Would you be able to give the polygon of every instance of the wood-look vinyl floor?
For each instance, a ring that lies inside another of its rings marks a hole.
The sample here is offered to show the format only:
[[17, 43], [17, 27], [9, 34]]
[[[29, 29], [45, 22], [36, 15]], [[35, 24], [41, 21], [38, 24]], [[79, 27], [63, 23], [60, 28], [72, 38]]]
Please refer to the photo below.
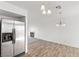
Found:
[[38, 40], [34, 42], [33, 42], [28, 45], [28, 53], [23, 56], [27, 57], [79, 57], [79, 48], [76, 48], [64, 45], [55, 43], [42, 40]]

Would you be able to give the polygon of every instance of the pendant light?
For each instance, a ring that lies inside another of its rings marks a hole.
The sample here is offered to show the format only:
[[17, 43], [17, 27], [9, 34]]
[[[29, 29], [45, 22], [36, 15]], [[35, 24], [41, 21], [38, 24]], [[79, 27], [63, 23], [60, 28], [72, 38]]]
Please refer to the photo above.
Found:
[[53, 12], [51, 10], [46, 8], [45, 4], [42, 4], [41, 6], [41, 10], [43, 15], [49, 15]]
[[[62, 17], [61, 13], [62, 14], [61, 10], [59, 13], [60, 18], [58, 19], [60, 20], [59, 23], [56, 24], [57, 27], [61, 27], [59, 26], [64, 27], [66, 26], [65, 22], [64, 24], [62, 20], [64, 20], [60, 17]], [[55, 7], [58, 9], [61, 9], [61, 6], [59, 5]]]

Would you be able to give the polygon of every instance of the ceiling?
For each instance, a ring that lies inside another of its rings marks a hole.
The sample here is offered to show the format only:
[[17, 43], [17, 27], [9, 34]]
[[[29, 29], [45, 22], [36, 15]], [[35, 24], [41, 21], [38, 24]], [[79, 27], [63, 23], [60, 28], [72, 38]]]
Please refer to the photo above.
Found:
[[[30, 22], [29, 22], [31, 25], [41, 25], [45, 27], [46, 26], [47, 27], [48, 26], [49, 27], [49, 25], [48, 25], [50, 23], [50, 26], [51, 24], [56, 22], [56, 19], [57, 19], [57, 12], [59, 11], [56, 8], [57, 5], [61, 5], [62, 6], [62, 10], [61, 11], [62, 11], [62, 16], [63, 16], [63, 18], [67, 18], [67, 17], [70, 17], [71, 15], [74, 16], [75, 14], [77, 15], [77, 14], [79, 14], [78, 10], [79, 11], [79, 1], [75, 1], [74, 2], [72, 1], [72, 2], [71, 1], [45, 1], [45, 2], [42, 2], [42, 1], [5, 1], [14, 5], [16, 5], [16, 6], [20, 7], [28, 11], [28, 17]], [[51, 9], [52, 13], [51, 15], [47, 15], [47, 16], [46, 15], [44, 16], [44, 15], [43, 16], [41, 11], [40, 8], [42, 4], [45, 4], [45, 5], [47, 9]], [[48, 22], [50, 22], [48, 23]]]
[[[45, 2], [42, 2], [42, 1], [8, 1], [8, 3], [10, 3], [17, 6], [27, 10], [28, 12], [32, 12], [36, 14], [38, 14], [41, 13], [41, 11], [40, 8], [42, 4], [45, 4], [47, 9], [51, 9], [53, 13], [54, 11], [57, 11], [55, 9], [57, 9], [55, 8], [57, 5], [61, 5], [63, 10], [62, 12], [66, 11], [65, 12], [68, 12], [69, 13], [70, 11], [74, 10], [76, 7], [78, 8], [79, 5], [79, 1], [45, 1]], [[69, 11], [69, 12], [68, 12]]]

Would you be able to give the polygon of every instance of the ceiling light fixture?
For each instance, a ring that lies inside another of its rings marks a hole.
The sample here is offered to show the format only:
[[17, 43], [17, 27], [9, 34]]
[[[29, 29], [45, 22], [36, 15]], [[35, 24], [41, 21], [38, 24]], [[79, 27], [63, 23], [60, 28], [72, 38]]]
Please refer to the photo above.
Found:
[[47, 14], [48, 15], [52, 13], [50, 9], [46, 9], [46, 6], [45, 5], [41, 5], [42, 14], [45, 15]]
[[[63, 22], [61, 18], [62, 17], [58, 18], [60, 19], [59, 23], [56, 24], [57, 27], [61, 26], [64, 27], [67, 25], [64, 23]], [[61, 6], [57, 5], [59, 6], [56, 6], [57, 9], [61, 9]], [[59, 12], [59, 14], [61, 17], [62, 12]]]

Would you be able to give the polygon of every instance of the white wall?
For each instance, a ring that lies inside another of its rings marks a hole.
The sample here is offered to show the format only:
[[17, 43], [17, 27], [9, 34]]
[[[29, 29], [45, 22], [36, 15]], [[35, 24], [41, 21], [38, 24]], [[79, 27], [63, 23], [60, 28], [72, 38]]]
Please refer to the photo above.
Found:
[[[58, 43], [68, 45], [70, 46], [79, 48], [79, 2], [64, 2], [62, 3], [63, 9], [62, 13], [63, 11], [63, 18], [62, 18], [66, 24], [66, 27], [56, 27], [56, 23], [60, 20], [58, 20], [56, 14], [54, 14], [54, 12], [52, 12], [52, 15], [50, 16], [43, 16], [37, 17], [38, 16], [33, 13], [31, 13], [29, 19], [30, 17], [29, 22], [29, 32], [32, 31], [36, 32], [35, 33], [35, 37], [39, 39], [45, 40]], [[53, 11], [55, 10], [56, 13], [56, 10], [54, 9], [52, 10]], [[33, 16], [34, 14], [35, 16], [35, 17]]]
[[[21, 15], [26, 17], [26, 30], [27, 28], [27, 14], [26, 10], [22, 9], [18, 7], [16, 7], [16, 6], [6, 2], [0, 2], [0, 9], [3, 10], [11, 12], [17, 14]], [[27, 51], [27, 29], [26, 31], [26, 53]]]

